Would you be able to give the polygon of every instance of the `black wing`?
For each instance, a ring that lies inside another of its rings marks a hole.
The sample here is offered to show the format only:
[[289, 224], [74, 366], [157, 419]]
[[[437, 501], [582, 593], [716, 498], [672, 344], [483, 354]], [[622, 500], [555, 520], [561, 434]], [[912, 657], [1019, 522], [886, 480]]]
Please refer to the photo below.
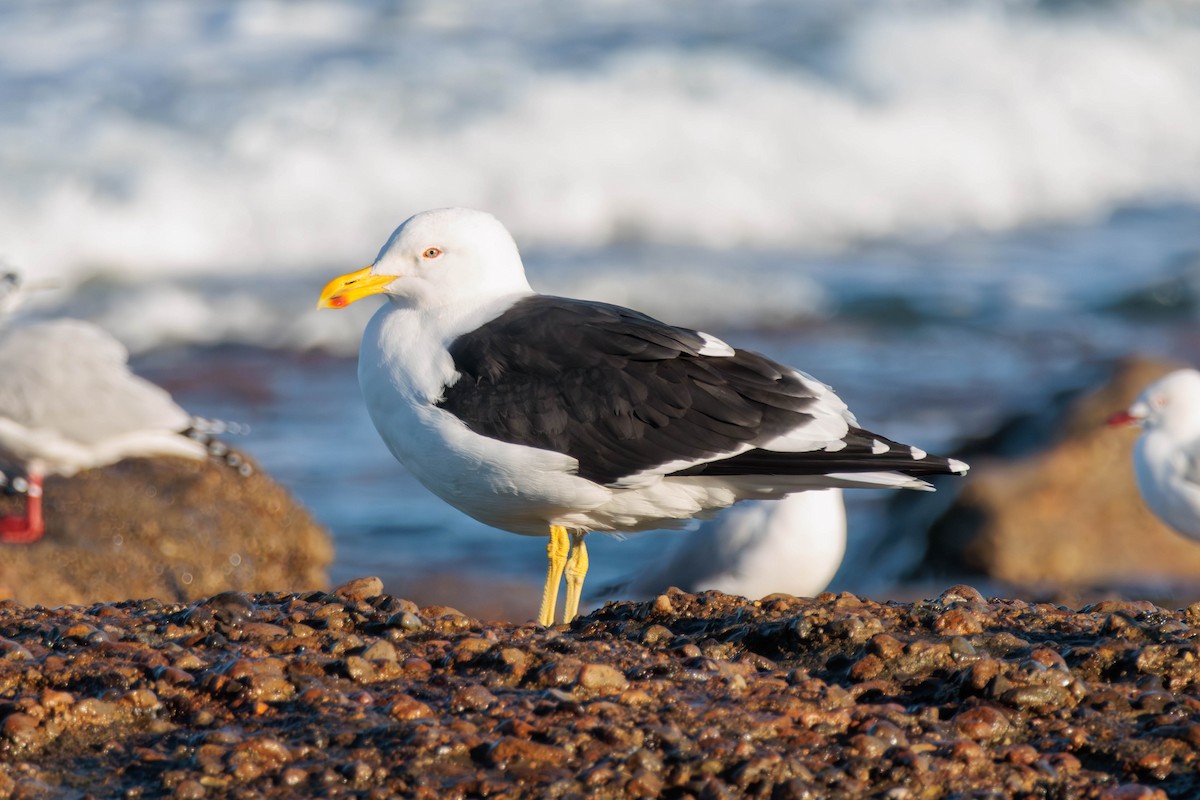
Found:
[[643, 314], [613, 305], [536, 295], [517, 302], [499, 317], [456, 339], [448, 348], [460, 378], [446, 389], [438, 406], [462, 419], [472, 431], [498, 440], [566, 453], [578, 461], [580, 476], [604, 485], [613, 484], [631, 475], [680, 460], [689, 465], [743, 452], [747, 446], [795, 430], [814, 418], [806, 411], [819, 397], [795, 372], [755, 353], [741, 350], [724, 357], [700, 355], [708, 343], [698, 332], [665, 324]]

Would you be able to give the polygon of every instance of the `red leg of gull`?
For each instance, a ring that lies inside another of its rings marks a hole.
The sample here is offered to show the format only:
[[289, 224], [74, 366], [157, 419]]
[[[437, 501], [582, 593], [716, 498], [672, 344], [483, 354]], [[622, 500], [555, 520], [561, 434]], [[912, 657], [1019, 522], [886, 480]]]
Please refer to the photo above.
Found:
[[15, 515], [0, 518], [0, 543], [15, 544], [24, 544], [34, 542], [41, 538], [44, 532], [44, 523], [42, 513], [42, 491], [43, 475], [30, 473], [27, 477], [28, 483], [25, 514], [19, 516]]

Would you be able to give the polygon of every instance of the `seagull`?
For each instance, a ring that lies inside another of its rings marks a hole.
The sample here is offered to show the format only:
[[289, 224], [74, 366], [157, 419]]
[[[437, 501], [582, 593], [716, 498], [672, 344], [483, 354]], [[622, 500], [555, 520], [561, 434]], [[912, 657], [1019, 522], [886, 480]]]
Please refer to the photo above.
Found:
[[317, 308], [342, 308], [365, 297], [382, 293], [388, 299], [367, 324], [360, 349], [358, 377], [369, 413], [388, 449], [422, 484], [451, 505], [485, 524], [515, 533], [549, 537], [547, 574], [538, 622], [553, 625], [560, 582], [566, 580], [563, 622], [576, 616], [589, 559], [583, 537], [589, 532], [627, 532], [675, 526], [746, 499], [778, 498], [805, 489], [878, 486], [932, 489], [922, 476], [965, 473], [967, 465], [867, 432], [830, 388], [809, 375], [702, 332], [666, 324], [640, 312], [610, 304], [538, 294], [529, 285], [515, 241], [499, 220], [482, 211], [452, 207], [418, 213], [396, 228], [371, 265], [331, 280], [321, 292]]
[[753, 599], [779, 593], [810, 598], [826, 588], [841, 565], [846, 545], [846, 513], [840, 488], [797, 492], [778, 500], [746, 501], [728, 509], [681, 538], [665, 560], [650, 563], [630, 578], [602, 591], [600, 595], [642, 598], [656, 596], [672, 586], [691, 592], [714, 590]]
[[[27, 544], [41, 539], [45, 529], [42, 507], [43, 480], [51, 475], [70, 476], [82, 470], [103, 466], [133, 456], [171, 455], [189, 458], [205, 458], [208, 452], [203, 434], [211, 425], [184, 412], [164, 389], [131, 373], [126, 348], [103, 329], [82, 320], [64, 319], [19, 322], [6, 318], [0, 328], [0, 462], [24, 472], [25, 509], [23, 514], [0, 517], [0, 543]], [[21, 299], [20, 279], [14, 272], [0, 276], [0, 311], [11, 312]]]
[[1188, 538], [1200, 540], [1200, 370], [1182, 369], [1170, 373], [1149, 385], [1126, 411], [1118, 412], [1108, 419], [1111, 426], [1137, 425], [1144, 429], [1134, 448], [1134, 465], [1137, 484], [1146, 505], [1164, 522]]

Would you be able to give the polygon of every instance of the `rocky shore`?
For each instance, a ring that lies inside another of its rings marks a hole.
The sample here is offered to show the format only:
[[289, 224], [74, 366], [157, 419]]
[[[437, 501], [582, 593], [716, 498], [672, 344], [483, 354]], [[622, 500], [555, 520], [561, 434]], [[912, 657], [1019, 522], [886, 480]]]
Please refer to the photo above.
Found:
[[669, 593], [649, 602], [610, 604], [566, 628], [480, 622], [447, 607], [423, 607], [382, 593], [379, 580], [366, 577], [326, 594], [225, 593], [186, 604], [134, 601], [43, 609], [0, 601], [0, 798], [87, 797], [605, 797], [930, 798], [1045, 797], [1123, 798], [1190, 797], [1200, 794], [1200, 605], [1172, 612], [1146, 602], [1106, 601], [1080, 610], [983, 596], [968, 586], [953, 587], [934, 600], [881, 604], [846, 594], [804, 599], [777, 595], [754, 603], [725, 595]]

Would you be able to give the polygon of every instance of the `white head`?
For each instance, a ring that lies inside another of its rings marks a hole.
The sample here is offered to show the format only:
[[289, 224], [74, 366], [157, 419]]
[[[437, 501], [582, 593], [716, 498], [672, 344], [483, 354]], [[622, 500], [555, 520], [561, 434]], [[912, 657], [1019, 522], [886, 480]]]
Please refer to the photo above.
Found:
[[1182, 369], [1168, 374], [1148, 386], [1126, 412], [1118, 413], [1110, 420], [1110, 424], [1134, 424], [1142, 426], [1149, 430], [1159, 429], [1181, 437], [1193, 437], [1200, 434], [1200, 371], [1192, 369]]
[[394, 231], [370, 267], [335, 278], [323, 290], [317, 307], [341, 308], [365, 296], [382, 293], [396, 301], [415, 308], [432, 308], [445, 305], [467, 305], [486, 302], [501, 296], [531, 292], [516, 244], [502, 224], [489, 213], [464, 208], [448, 208], [422, 212], [409, 218]]

